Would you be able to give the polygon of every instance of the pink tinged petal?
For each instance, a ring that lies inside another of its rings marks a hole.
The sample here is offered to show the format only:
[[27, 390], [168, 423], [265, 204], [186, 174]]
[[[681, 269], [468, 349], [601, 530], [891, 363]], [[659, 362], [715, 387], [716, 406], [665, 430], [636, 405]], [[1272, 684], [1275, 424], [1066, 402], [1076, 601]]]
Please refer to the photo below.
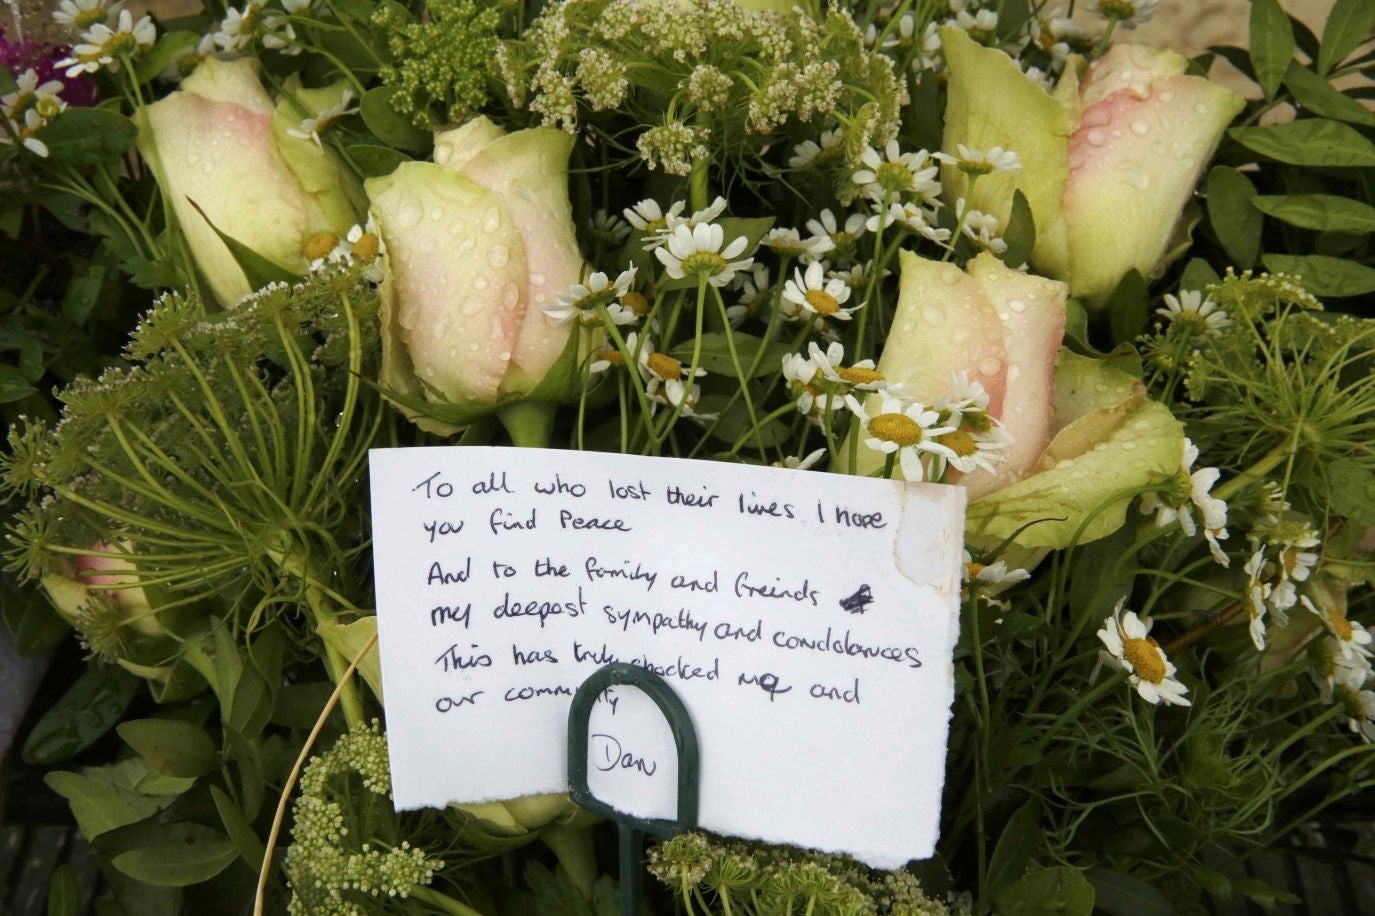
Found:
[[1057, 355], [1063, 340], [1067, 286], [1060, 282], [1013, 270], [985, 251], [968, 266], [970, 272], [994, 308], [1001, 326], [1006, 357], [1006, 390], [1000, 410], [993, 410], [993, 416], [1000, 419], [1013, 439], [995, 473], [980, 471], [963, 479], [972, 499], [1024, 478], [1036, 464], [1051, 438], [1053, 419], [1052, 385]]
[[212, 58], [203, 61], [178, 91], [139, 112], [139, 149], [153, 163], [160, 186], [172, 204], [196, 262], [218, 300], [228, 307], [251, 290], [247, 279], [218, 235], [189, 202], [194, 200], [218, 229], [288, 270], [305, 272], [302, 250], [307, 230], [308, 210], [304, 193], [279, 155], [270, 129], [273, 105], [259, 82], [251, 61], [222, 62]]
[[952, 264], [932, 261], [903, 250], [900, 255], [901, 279], [898, 305], [891, 330], [878, 366], [885, 379], [910, 385], [917, 400], [930, 404], [947, 392], [951, 373], [967, 370], [971, 380], [980, 382], [988, 392], [990, 414], [1001, 415], [1007, 379], [1007, 353], [999, 315], [976, 280]]
[[[565, 132], [549, 128], [534, 128], [495, 138], [467, 160], [462, 171], [471, 180], [495, 193], [504, 204], [524, 244], [527, 271], [523, 295], [529, 305], [519, 316], [518, 334], [510, 353], [509, 375], [501, 383], [502, 392], [526, 392], [539, 382], [564, 350], [573, 326], [552, 320], [542, 309], [557, 301], [557, 295], [579, 280], [583, 263], [577, 243], [568, 193], [567, 163], [574, 139]], [[488, 265], [492, 270], [503, 270], [499, 249], [491, 249]]]
[[[495, 403], [527, 308], [525, 293], [527, 269], [525, 248], [517, 229], [498, 196], [457, 173], [431, 163], [411, 162], [402, 164], [392, 175], [367, 181], [373, 212], [386, 246], [395, 313], [382, 331], [403, 341], [415, 375], [427, 390], [449, 401], [467, 404]], [[391, 376], [391, 368], [384, 365], [383, 380]], [[398, 355], [394, 349], [384, 346], [384, 354]]]
[[1167, 76], [1154, 79], [1143, 95], [1133, 88], [1122, 88], [1087, 106], [1069, 144], [1069, 173], [1064, 190], [1064, 214], [1068, 232], [1069, 266], [1073, 294], [1093, 298], [1106, 297], [1129, 268], [1151, 277], [1164, 255], [1174, 226], [1226, 127], [1245, 104], [1240, 96], [1228, 89], [1193, 76]]

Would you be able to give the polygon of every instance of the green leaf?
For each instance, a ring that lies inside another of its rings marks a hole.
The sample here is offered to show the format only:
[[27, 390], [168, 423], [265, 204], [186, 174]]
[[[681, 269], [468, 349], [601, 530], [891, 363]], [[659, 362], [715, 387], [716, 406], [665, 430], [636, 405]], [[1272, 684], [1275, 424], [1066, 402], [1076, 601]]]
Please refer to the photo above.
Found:
[[1291, 225], [1314, 230], [1360, 233], [1375, 232], [1375, 208], [1360, 201], [1333, 195], [1312, 194], [1308, 195], [1263, 195], [1252, 198], [1251, 203], [1263, 213]]
[[1262, 261], [1268, 270], [1299, 275], [1304, 288], [1318, 297], [1346, 297], [1363, 295], [1375, 291], [1375, 268], [1353, 261], [1322, 255], [1299, 256], [1279, 254], [1267, 254], [1262, 257]]
[[49, 881], [47, 909], [48, 916], [78, 916], [79, 912], [78, 908], [76, 874], [71, 865], [63, 863], [54, 870]]
[[21, 588], [9, 575], [0, 575], [0, 614], [13, 637], [15, 646], [20, 655], [31, 656], [43, 653], [53, 648], [63, 640], [70, 631], [70, 627], [52, 607], [41, 590], [32, 588]]
[[[733, 330], [730, 334], [733, 338], [741, 369], [752, 378], [764, 377], [778, 373], [782, 357], [790, 352], [789, 344], [779, 341], [765, 342], [759, 337]], [[731, 356], [727, 332], [705, 332], [701, 338], [700, 366], [713, 375], [720, 374], [736, 379], [736, 373]], [[693, 341], [687, 341], [674, 348], [670, 353], [687, 367], [690, 363], [693, 349]], [[749, 367], [762, 345], [764, 353], [753, 373], [749, 373]]]
[[1095, 889], [1078, 869], [1061, 866], [1039, 870], [1008, 886], [994, 897], [997, 912], [1003, 916], [1057, 916], [1062, 913], [1071, 916], [1091, 916], [1095, 902]]
[[1259, 84], [1268, 99], [1273, 100], [1295, 51], [1295, 38], [1289, 19], [1275, 0], [1252, 0], [1249, 25], [1250, 45], [1250, 55]]
[[1034, 218], [1027, 199], [1020, 189], [1015, 189], [1013, 196], [1011, 209], [1007, 227], [1002, 237], [1007, 247], [1001, 258], [1006, 265], [1015, 268], [1028, 263], [1035, 245], [1036, 233]]
[[89, 263], [79, 268], [72, 276], [65, 291], [61, 305], [63, 316], [70, 324], [83, 325], [98, 301], [107, 276], [106, 270], [101, 264]]
[[1328, 483], [1327, 490], [1331, 508], [1354, 523], [1365, 526], [1375, 526], [1375, 475], [1365, 466], [1351, 458], [1339, 458], [1329, 462], [1327, 467]]
[[1135, 269], [1129, 269], [1107, 300], [1105, 308], [1109, 315], [1109, 323], [1116, 344], [1131, 343], [1145, 328], [1148, 318], [1148, 290], [1145, 281]]
[[219, 754], [209, 735], [199, 726], [189, 722], [167, 719], [136, 719], [120, 723], [116, 729], [121, 738], [158, 772], [175, 777], [195, 777], [217, 770], [220, 764]]
[[[317, 633], [325, 644], [345, 659], [351, 661], [377, 632], [377, 618], [369, 615], [347, 625], [330, 622], [321, 624], [317, 629]], [[375, 643], [373, 647], [359, 662], [358, 671], [379, 701], [383, 699], [380, 654]], [[317, 716], [323, 708], [322, 703], [315, 711]]]
[[1039, 826], [1041, 811], [1039, 798], [1031, 797], [1008, 818], [990, 859], [983, 889], [984, 896], [996, 895], [999, 890], [1019, 880], [1022, 876], [1043, 836]]
[[1221, 278], [1213, 267], [1205, 260], [1201, 258], [1192, 258], [1185, 267], [1180, 277], [1179, 288], [1189, 290], [1203, 290], [1208, 286], [1220, 282]]
[[1170, 916], [1176, 911], [1163, 894], [1152, 885], [1128, 874], [1101, 867], [1089, 869], [1087, 876], [1095, 891], [1095, 906], [1111, 916]]
[[1250, 203], [1257, 193], [1251, 181], [1237, 170], [1226, 166], [1217, 166], [1209, 171], [1207, 178], [1207, 209], [1209, 222], [1228, 257], [1240, 268], [1252, 268], [1259, 253], [1263, 220]]
[[1353, 98], [1331, 86], [1326, 80], [1294, 61], [1290, 66], [1285, 78], [1285, 84], [1290, 90], [1299, 104], [1313, 113], [1321, 116], [1368, 126], [1375, 125], [1375, 113]]
[[187, 31], [172, 31], [161, 34], [152, 48], [139, 59], [135, 69], [138, 84], [143, 85], [154, 79], [180, 56], [195, 51], [201, 37], [198, 33]]
[[43, 715], [33, 728], [22, 749], [22, 757], [28, 763], [38, 765], [57, 763], [71, 758], [93, 744], [117, 724], [132, 701], [140, 683], [139, 679], [118, 667], [99, 667], [86, 670]]
[[110, 766], [86, 769], [82, 774], [66, 771], [49, 772], [43, 781], [55, 792], [68, 800], [79, 828], [88, 840], [114, 829], [136, 823], [156, 813], [175, 801], [175, 796], [150, 796], [136, 791], [136, 784], [150, 772], [145, 763], [138, 759], [130, 759]]
[[[696, 409], [698, 413], [719, 414], [719, 418], [712, 427], [712, 435], [716, 438], [733, 444], [746, 436], [746, 448], [764, 447], [771, 448], [788, 441], [790, 434], [788, 427], [782, 422], [775, 420], [763, 424], [757, 431], [751, 432], [753, 425], [743, 399], [738, 399], [729, 409], [725, 408], [729, 396], [719, 393], [704, 393]], [[756, 409], [756, 418], [761, 418], [767, 412]]]
[[16, 402], [37, 393], [37, 389], [33, 387], [23, 373], [16, 367], [0, 362], [0, 404]]
[[386, 86], [378, 86], [364, 93], [359, 104], [359, 112], [367, 128], [380, 140], [392, 147], [418, 154], [427, 152], [433, 143], [432, 134], [415, 127], [405, 116], [396, 110], [392, 100], [397, 88]]
[[1371, 31], [1375, 24], [1375, 4], [1368, 0], [1337, 0], [1328, 16], [1323, 31], [1317, 63], [1318, 73], [1327, 75], [1353, 51], [1369, 39]]
[[56, 116], [37, 132], [36, 137], [47, 145], [49, 152], [49, 161], [81, 167], [93, 166], [116, 161], [133, 145], [138, 133], [136, 126], [126, 117], [113, 110], [105, 108], [69, 107]]
[[113, 864], [126, 875], [155, 886], [170, 887], [182, 887], [207, 881], [228, 867], [238, 855], [236, 847], [227, 838], [215, 839], [188, 837], [179, 841], [153, 844], [121, 853], [113, 858]]
[[262, 867], [265, 848], [263, 843], [242, 810], [224, 790], [217, 786], [211, 786], [209, 790], [226, 832], [247, 865], [256, 870]]
[[402, 163], [410, 160], [409, 156], [391, 147], [367, 144], [355, 144], [347, 147], [345, 151], [365, 177], [376, 177], [390, 174]]
[[1232, 138], [1252, 151], [1283, 163], [1304, 166], [1333, 167], [1375, 167], [1375, 145], [1351, 127], [1333, 120], [1314, 118], [1260, 127], [1238, 127], [1228, 131]]
[[283, 268], [222, 231], [211, 220], [198, 203], [188, 197], [187, 200], [225, 244], [229, 249], [236, 262], [243, 272], [253, 290], [257, 290], [274, 282], [294, 283], [301, 277]]

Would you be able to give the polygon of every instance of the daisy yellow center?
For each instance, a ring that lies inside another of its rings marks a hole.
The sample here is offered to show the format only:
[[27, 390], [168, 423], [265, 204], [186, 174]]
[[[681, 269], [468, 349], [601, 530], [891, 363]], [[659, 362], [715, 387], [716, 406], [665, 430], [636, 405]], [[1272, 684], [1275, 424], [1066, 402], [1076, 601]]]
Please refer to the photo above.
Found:
[[697, 273], [709, 275], [719, 273], [727, 268], [727, 262], [718, 252], [702, 251], [693, 253], [682, 259], [681, 264], [682, 270], [687, 274]]
[[1290, 547], [1282, 550], [1279, 556], [1279, 562], [1287, 577], [1292, 575], [1298, 566], [1298, 552], [1297, 548]]
[[338, 245], [339, 239], [337, 235], [328, 231], [314, 234], [308, 238], [303, 249], [303, 255], [310, 262], [327, 256]]
[[378, 254], [380, 247], [380, 242], [376, 234], [368, 232], [362, 235], [353, 245], [353, 255], [360, 260], [370, 260]]
[[614, 366], [624, 366], [624, 356], [617, 350], [608, 350], [599, 354], [599, 358]]
[[96, 24], [105, 22], [107, 15], [106, 10], [100, 7], [84, 10], [74, 17], [74, 27], [80, 30], [85, 30]]
[[[980, 176], [988, 174], [993, 171], [993, 166], [991, 163], [984, 161], [961, 160], [959, 167], [965, 174], [973, 176]], [[972, 31], [970, 36], [973, 37]]]
[[61, 112], [61, 103], [56, 99], [50, 96], [45, 96], [38, 99], [34, 104], [36, 110], [41, 117], [48, 119], [54, 117]]
[[1123, 656], [1131, 665], [1137, 676], [1153, 684], [1161, 684], [1166, 674], [1166, 667], [1164, 657], [1154, 639], [1123, 636]]
[[967, 578], [971, 580], [976, 579], [979, 574], [985, 569], [985, 565], [977, 562], [971, 562], [966, 564]]
[[913, 419], [902, 413], [891, 412], [878, 415], [869, 421], [868, 432], [879, 439], [895, 443], [903, 447], [915, 445], [924, 440], [924, 429]]
[[1100, 0], [1098, 8], [1099, 13], [1105, 17], [1124, 20], [1133, 18], [1137, 13], [1136, 5], [1130, 0]]
[[841, 379], [852, 385], [861, 385], [885, 380], [883, 374], [874, 369], [870, 369], [854, 367], [842, 367], [837, 372]]
[[971, 434], [963, 430], [957, 430], [939, 437], [937, 441], [941, 444], [949, 448], [959, 456], [964, 457], [975, 454], [979, 448], [977, 442]]
[[115, 32], [105, 43], [102, 50], [106, 55], [116, 58], [129, 54], [137, 48], [137, 41], [131, 33], [123, 32]]
[[1345, 616], [1338, 614], [1329, 614], [1328, 619], [1331, 626], [1338, 638], [1345, 642], [1351, 642], [1353, 638], [1354, 634], [1353, 628], [1350, 622]]
[[912, 185], [912, 173], [906, 166], [898, 162], [883, 162], [875, 171], [875, 177], [876, 183], [886, 190], [891, 192], [908, 191]]
[[646, 362], [649, 369], [656, 375], [664, 380], [679, 379], [682, 373], [682, 363], [667, 354], [656, 352], [648, 356]]
[[840, 306], [835, 297], [823, 290], [809, 290], [805, 295], [806, 300], [815, 312], [821, 315], [832, 315], [839, 311]]
[[639, 292], [629, 291], [622, 296], [623, 303], [635, 314], [642, 317], [648, 313], [650, 308], [650, 304], [645, 296]]
[[988, 432], [992, 427], [992, 420], [987, 414], [980, 412], [973, 412], [969, 413], [964, 413], [961, 418], [961, 427], [976, 432]]

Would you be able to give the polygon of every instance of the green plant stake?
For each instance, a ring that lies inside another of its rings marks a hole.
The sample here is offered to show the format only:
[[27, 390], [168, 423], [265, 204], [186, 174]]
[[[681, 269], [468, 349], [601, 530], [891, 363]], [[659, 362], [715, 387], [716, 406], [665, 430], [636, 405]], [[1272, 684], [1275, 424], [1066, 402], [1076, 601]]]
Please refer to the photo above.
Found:
[[[613, 663], [602, 667], [580, 685], [572, 701], [569, 714], [569, 796], [580, 806], [616, 822], [619, 830], [621, 916], [638, 916], [643, 884], [642, 848], [645, 833], [665, 838], [696, 828], [699, 802], [700, 754], [695, 728], [682, 701], [663, 678], [644, 668], [624, 663]], [[599, 800], [591, 793], [588, 783], [588, 729], [593, 705], [603, 690], [614, 685], [628, 685], [639, 689], [653, 701], [664, 716], [674, 737], [678, 771], [677, 816], [672, 820], [637, 817], [620, 811]]]

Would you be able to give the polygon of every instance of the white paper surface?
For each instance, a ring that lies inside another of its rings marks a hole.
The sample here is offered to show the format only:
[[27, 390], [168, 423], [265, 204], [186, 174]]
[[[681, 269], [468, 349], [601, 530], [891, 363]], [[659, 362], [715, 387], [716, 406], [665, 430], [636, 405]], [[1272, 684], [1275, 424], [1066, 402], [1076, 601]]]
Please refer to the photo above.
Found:
[[[848, 853], [876, 867], [892, 868], [934, 854], [951, 706], [965, 497], [964, 488], [709, 462], [536, 449], [449, 447], [372, 450], [370, 461], [378, 621], [394, 797], [398, 810], [567, 790], [567, 714], [576, 687], [608, 661], [649, 665], [675, 689], [691, 714], [701, 746], [700, 825], [715, 832]], [[675, 814], [676, 772], [671, 734], [651, 700], [632, 687], [612, 687], [593, 707], [588, 780], [596, 797], [624, 811], [655, 818]]]

